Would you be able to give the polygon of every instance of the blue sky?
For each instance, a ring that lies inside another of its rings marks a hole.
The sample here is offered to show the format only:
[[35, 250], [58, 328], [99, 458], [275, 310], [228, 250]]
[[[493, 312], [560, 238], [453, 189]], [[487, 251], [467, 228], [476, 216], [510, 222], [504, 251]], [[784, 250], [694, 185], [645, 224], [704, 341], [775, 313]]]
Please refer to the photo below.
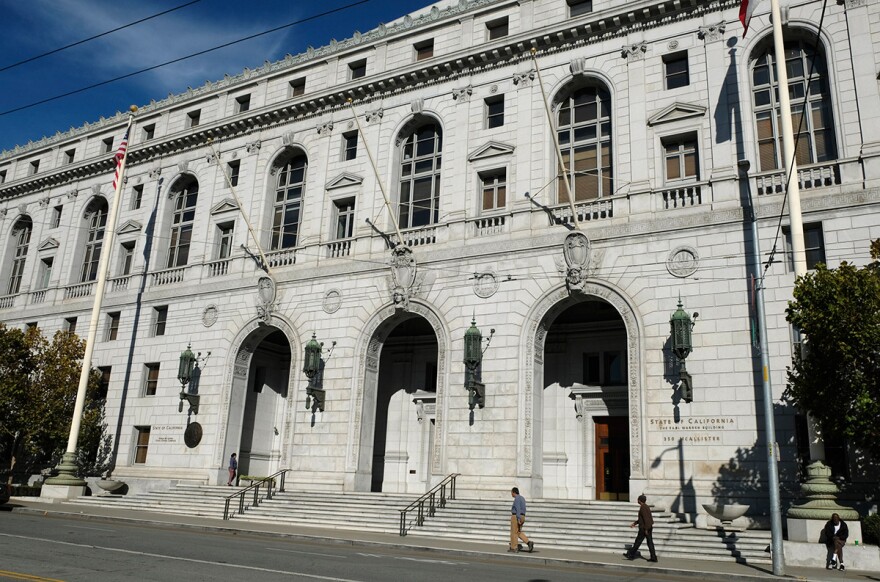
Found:
[[[373, 0], [315, 20], [204, 55], [39, 106], [3, 115], [6, 111], [116, 77], [358, 1], [354, 0], [328, 0], [321, 2], [254, 0], [248, 3], [231, 0], [201, 0], [191, 6], [70, 49], [0, 73], [0, 151], [107, 117], [133, 104], [143, 105], [186, 90], [240, 71], [282, 58], [286, 53], [297, 54], [309, 46], [320, 47], [333, 39], [349, 38], [355, 30], [366, 31], [430, 4], [430, 0]], [[0, 68], [183, 4], [189, 0], [154, 0], [146, 3], [129, 0], [0, 0], [4, 23], [0, 43]]]

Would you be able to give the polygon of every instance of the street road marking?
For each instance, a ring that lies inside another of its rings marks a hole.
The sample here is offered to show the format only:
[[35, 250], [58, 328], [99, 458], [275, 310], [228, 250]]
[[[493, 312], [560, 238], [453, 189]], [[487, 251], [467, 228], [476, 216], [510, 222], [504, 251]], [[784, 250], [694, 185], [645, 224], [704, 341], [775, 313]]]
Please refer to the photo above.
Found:
[[26, 574], [8, 571], [0, 570], [0, 577], [7, 578], [22, 580], [27, 580], [35, 582], [64, 582], [60, 580], [47, 578]]
[[380, 554], [361, 553], [357, 553], [358, 556], [364, 557], [384, 559], [393, 559], [437, 564], [450, 565], [465, 565], [465, 563], [446, 560], [439, 560], [418, 558]]
[[[4, 537], [56, 544], [98, 550], [102, 550], [127, 554], [181, 561], [202, 564], [218, 566], [226, 568], [234, 568], [278, 574], [297, 576], [306, 578], [331, 582], [363, 582], [357, 580], [324, 576], [299, 572], [278, 570], [234, 564], [159, 554], [108, 547], [54, 540], [49, 539], [0, 533], [0, 537]], [[34, 580], [42, 582], [64, 582], [62, 581], [28, 577], [19, 579]]]
[[338, 558], [346, 559], [346, 556], [320, 553], [291, 550], [287, 549], [267, 547], [266, 549], [272, 551], [277, 551], [309, 555]]
[[113, 532], [116, 530], [108, 529], [94, 528], [90, 527], [80, 526], [69, 525], [65, 527], [67, 527], [81, 529], [96, 531], [109, 532]]

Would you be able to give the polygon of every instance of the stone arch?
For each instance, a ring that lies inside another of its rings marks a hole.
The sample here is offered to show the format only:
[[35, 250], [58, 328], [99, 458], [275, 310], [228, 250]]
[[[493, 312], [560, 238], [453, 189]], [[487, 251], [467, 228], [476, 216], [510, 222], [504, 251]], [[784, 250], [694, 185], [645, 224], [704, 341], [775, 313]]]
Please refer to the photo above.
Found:
[[[379, 363], [382, 347], [389, 334], [401, 321], [392, 319], [400, 312], [391, 303], [376, 312], [367, 322], [358, 338], [353, 368], [352, 402], [349, 423], [348, 445], [345, 468], [345, 489], [350, 490], [369, 490], [371, 475], [370, 459], [364, 452], [373, 445], [368, 437], [372, 428], [365, 424], [371, 420], [364, 418], [366, 398], [374, 397], [377, 389]], [[434, 307], [421, 300], [410, 299], [408, 314], [424, 318], [432, 328], [437, 339], [438, 358], [437, 365], [437, 393], [435, 436], [430, 462], [432, 477], [443, 474], [445, 467], [445, 420], [448, 407], [447, 390], [449, 371], [449, 327]]]
[[543, 387], [544, 341], [553, 322], [563, 311], [575, 303], [593, 296], [606, 301], [616, 309], [625, 325], [627, 340], [627, 363], [629, 435], [630, 439], [630, 482], [645, 480], [646, 450], [644, 439], [645, 380], [644, 361], [644, 327], [631, 299], [615, 286], [603, 281], [589, 280], [584, 285], [583, 294], [571, 294], [563, 283], [548, 291], [538, 300], [530, 311], [523, 327], [521, 340], [523, 365], [520, 385], [524, 387], [519, 394], [518, 434], [523, 435], [517, 447], [517, 474], [530, 476], [537, 475], [539, 464], [535, 462], [535, 455], [541, 451], [540, 434], [534, 426], [536, 396]]
[[282, 466], [289, 466], [291, 461], [291, 447], [293, 431], [293, 413], [297, 399], [296, 384], [299, 355], [302, 351], [302, 344], [294, 327], [286, 318], [273, 313], [267, 323], [255, 317], [244, 324], [230, 343], [230, 349], [228, 353], [217, 423], [218, 427], [218, 446], [215, 451], [214, 461], [223, 472], [228, 455], [236, 450], [229, 433], [229, 418], [234, 398], [238, 391], [245, 389], [251, 361], [255, 351], [263, 340], [274, 332], [279, 331], [283, 333], [290, 345], [291, 359], [288, 375], [288, 384], [285, 398], [286, 402], [280, 434], [282, 448], [280, 461]]

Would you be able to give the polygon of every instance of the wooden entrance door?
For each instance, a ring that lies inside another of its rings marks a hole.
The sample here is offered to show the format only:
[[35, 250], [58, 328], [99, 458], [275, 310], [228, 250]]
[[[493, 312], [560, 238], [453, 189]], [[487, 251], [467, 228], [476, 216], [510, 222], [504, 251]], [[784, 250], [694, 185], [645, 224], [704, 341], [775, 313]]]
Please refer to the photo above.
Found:
[[594, 417], [595, 430], [596, 498], [600, 500], [616, 500], [625, 501], [629, 500], [629, 445], [627, 421], [627, 417]]

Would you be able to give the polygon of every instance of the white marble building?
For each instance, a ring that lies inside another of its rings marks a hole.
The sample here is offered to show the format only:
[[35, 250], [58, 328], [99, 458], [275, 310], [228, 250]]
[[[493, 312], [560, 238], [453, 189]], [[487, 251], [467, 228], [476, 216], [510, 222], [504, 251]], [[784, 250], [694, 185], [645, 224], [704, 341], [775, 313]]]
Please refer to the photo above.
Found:
[[[286, 467], [296, 488], [422, 492], [450, 473], [459, 473], [459, 495], [488, 497], [518, 485], [529, 498], [628, 499], [642, 492], [684, 514], [713, 499], [759, 497], [765, 464], [758, 359], [752, 346], [751, 239], [745, 204], [750, 189], [757, 209], [764, 262], [776, 242], [779, 249], [766, 273], [770, 357], [785, 488], [794, 489], [800, 421], [780, 400], [793, 339], [783, 314], [794, 280], [785, 255], [781, 155], [778, 151], [768, 4], [761, 7], [743, 39], [736, 0], [445, 0], [380, 28], [141, 107], [135, 120], [114, 248], [98, 248], [112, 196], [112, 158], [127, 119], [121, 115], [0, 153], [0, 319], [9, 325], [37, 324], [46, 331], [88, 325], [98, 253], [111, 252], [110, 275], [93, 363], [109, 373], [107, 416], [116, 445], [115, 477], [157, 489], [175, 480], [224, 483], [228, 454], [239, 452], [242, 474], [267, 475]], [[822, 1], [784, 1], [792, 103], [810, 108], [800, 135], [799, 163], [809, 263], [867, 262], [869, 240], [880, 237], [880, 6], [860, 0], [828, 4], [820, 30]], [[695, 386], [693, 403], [682, 401], [669, 347], [669, 320], [680, 298], [688, 312], [699, 312], [687, 365]], [[473, 317], [489, 344], [484, 354], [485, 407], [470, 409], [463, 362], [464, 335]], [[302, 349], [313, 334], [325, 344], [325, 411], [307, 409]], [[189, 344], [202, 354], [198, 415], [179, 411], [178, 354]], [[551, 106], [579, 217], [575, 227], [542, 96]], [[391, 273], [396, 220], [416, 271]], [[573, 231], [589, 241], [585, 254], [567, 257], [563, 244]], [[199, 422], [204, 436], [194, 448], [183, 442], [187, 422]], [[268, 260], [268, 275], [245, 223], [246, 215]], [[738, 159], [751, 162], [747, 176], [738, 174]]]

